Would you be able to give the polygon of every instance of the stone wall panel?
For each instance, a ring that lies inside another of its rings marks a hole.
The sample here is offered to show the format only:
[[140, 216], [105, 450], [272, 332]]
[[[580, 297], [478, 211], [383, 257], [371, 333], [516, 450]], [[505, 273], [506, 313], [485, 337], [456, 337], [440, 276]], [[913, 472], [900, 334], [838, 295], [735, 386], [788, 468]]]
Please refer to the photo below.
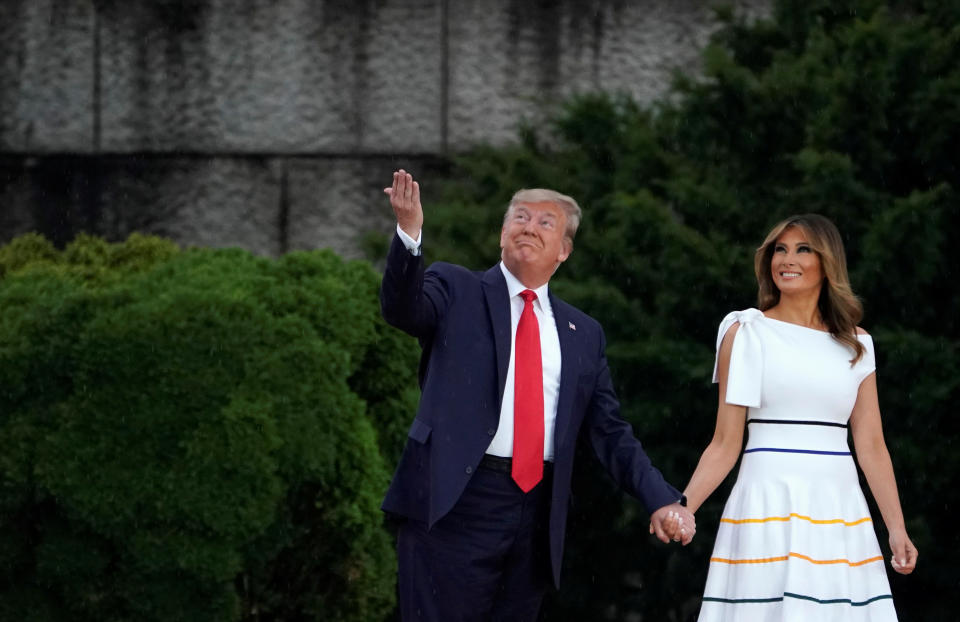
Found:
[[0, 208], [0, 237], [5, 241], [28, 230], [37, 230], [61, 246], [81, 231], [102, 235], [111, 240], [122, 240], [135, 231], [168, 237], [183, 245], [240, 246], [262, 255], [278, 255], [282, 246], [279, 224], [281, 169], [274, 158], [236, 158], [152, 157], [146, 158], [59, 156], [46, 158], [6, 159], [0, 164]]
[[253, 153], [293, 153], [409, 150], [432, 151], [439, 147], [440, 106], [438, 97], [440, 62], [438, 41], [439, 13], [435, 2], [363, 2], [292, 0], [251, 2], [164, 0], [145, 7], [122, 3], [111, 4], [103, 16], [103, 77], [105, 98], [103, 108], [104, 146], [108, 151], [235, 151]]
[[183, 245], [223, 247], [238, 246], [263, 255], [278, 255], [281, 249], [278, 212], [281, 190], [280, 167], [275, 159], [246, 157], [236, 158], [163, 158], [141, 160], [117, 159], [104, 167], [101, 198], [103, 233], [120, 240], [136, 230], [169, 237]]
[[363, 257], [363, 241], [365, 236], [372, 233], [382, 239], [392, 236], [396, 222], [383, 189], [391, 184], [393, 171], [402, 168], [415, 172], [419, 180], [429, 180], [438, 176], [443, 165], [435, 157], [397, 159], [376, 157], [372, 158], [347, 158], [331, 160], [307, 159], [294, 159], [288, 162], [289, 214], [289, 250], [331, 248], [346, 257], [355, 258]]
[[95, 16], [91, 2], [64, 0], [4, 0], [0, 20], [0, 151], [34, 153], [65, 151], [89, 152], [94, 149], [94, 82]]
[[[449, 143], [455, 151], [482, 142], [501, 144], [515, 139], [519, 121], [538, 124], [569, 96], [578, 93], [604, 91], [625, 93], [647, 105], [665, 93], [674, 69], [698, 70], [700, 53], [716, 26], [711, 2], [700, 0], [644, 0], [636, 2], [617, 0], [554, 0], [550, 2], [525, 2], [521, 0], [450, 0], [449, 91]], [[729, 3], [741, 14], [752, 18], [766, 13], [769, 3], [757, 0], [740, 0]]]
[[23, 160], [2, 158], [0, 162], [0, 245], [17, 236], [38, 229], [31, 207], [33, 203], [31, 199], [31, 185], [25, 172], [25, 164]]
[[443, 93], [441, 32], [442, 28], [441, 2], [434, 0], [393, 0], [388, 2], [370, 3], [378, 8], [363, 19], [369, 34], [358, 37], [353, 60], [359, 75], [354, 77], [352, 100], [365, 111], [358, 132], [361, 150], [370, 154], [403, 153], [438, 153], [444, 149], [442, 133]]

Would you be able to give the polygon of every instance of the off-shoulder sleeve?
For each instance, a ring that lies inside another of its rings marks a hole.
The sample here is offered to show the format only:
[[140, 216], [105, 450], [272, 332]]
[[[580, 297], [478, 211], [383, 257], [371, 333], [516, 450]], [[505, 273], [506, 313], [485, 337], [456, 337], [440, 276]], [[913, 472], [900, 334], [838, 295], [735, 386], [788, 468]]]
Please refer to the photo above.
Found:
[[756, 320], [762, 317], [762, 311], [752, 308], [747, 310], [731, 312], [724, 318], [719, 327], [716, 345], [716, 354], [713, 378], [713, 382], [719, 382], [717, 373], [720, 347], [725, 335], [733, 324], [739, 323], [740, 327], [733, 341], [728, 374], [725, 399], [727, 403], [756, 408], [760, 408], [761, 396], [763, 361], [762, 345], [757, 333]]
[[858, 385], [872, 373], [876, 370], [874, 345], [872, 338], [869, 334], [858, 335], [860, 340], [865, 347], [864, 353], [860, 360], [855, 364], [854, 369], [856, 373], [856, 380]]

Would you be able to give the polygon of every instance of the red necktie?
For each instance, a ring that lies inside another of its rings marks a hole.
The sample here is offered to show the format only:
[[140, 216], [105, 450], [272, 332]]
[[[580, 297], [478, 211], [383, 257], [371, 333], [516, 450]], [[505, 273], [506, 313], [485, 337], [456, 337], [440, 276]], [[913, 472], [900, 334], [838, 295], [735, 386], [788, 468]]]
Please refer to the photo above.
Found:
[[524, 300], [524, 307], [518, 323], [515, 342], [514, 417], [514, 440], [512, 466], [512, 478], [525, 493], [531, 490], [542, 478], [543, 467], [544, 417], [543, 376], [538, 322], [532, 306], [537, 294], [530, 290], [524, 290], [519, 294]]

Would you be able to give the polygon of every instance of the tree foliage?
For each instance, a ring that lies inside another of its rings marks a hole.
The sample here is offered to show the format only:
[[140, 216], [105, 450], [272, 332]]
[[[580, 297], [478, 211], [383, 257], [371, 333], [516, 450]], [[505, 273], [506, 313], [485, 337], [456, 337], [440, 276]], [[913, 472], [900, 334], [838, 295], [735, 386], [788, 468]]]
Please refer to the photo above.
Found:
[[394, 606], [394, 556], [378, 506], [389, 476], [380, 447], [397, 448], [403, 435], [393, 415], [413, 409], [416, 358], [409, 343], [379, 319], [376, 272], [362, 262], [345, 263], [330, 252], [292, 253], [274, 262], [239, 250], [179, 249], [168, 241], [136, 235], [120, 245], [83, 235], [60, 252], [38, 235], [26, 235], [0, 249], [0, 597], [1, 619], [72, 620], [380, 620]]
[[[600, 319], [607, 332], [610, 360], [626, 416], [671, 482], [683, 487], [713, 429], [717, 393], [710, 383], [717, 324], [728, 311], [755, 305], [752, 253], [774, 222], [794, 213], [818, 212], [834, 220], [844, 235], [854, 288], [866, 303], [864, 326], [876, 340], [881, 407], [909, 529], [922, 554], [918, 573], [907, 579], [891, 573], [896, 607], [913, 619], [949, 619], [949, 599], [930, 599], [929, 594], [950, 594], [960, 575], [946, 552], [960, 547], [949, 519], [959, 497], [950, 481], [957, 476], [955, 404], [960, 382], [960, 296], [949, 251], [960, 244], [960, 169], [960, 11], [954, 2], [778, 1], [771, 18], [746, 24], [728, 11], [718, 12], [724, 24], [705, 51], [703, 77], [678, 77], [670, 97], [648, 110], [621, 96], [584, 95], [568, 103], [547, 128], [522, 128], [518, 143], [504, 148], [480, 148], [462, 157], [452, 178], [423, 190], [440, 205], [427, 205], [427, 256], [479, 268], [496, 262], [502, 213], [513, 191], [523, 187], [551, 187], [577, 197], [586, 213], [573, 254], [551, 282], [558, 294]], [[663, 548], [646, 534], [646, 516], [594, 472], [578, 475], [563, 588], [546, 608], [545, 619], [623, 619], [640, 611], [645, 619], [687, 619], [698, 611], [712, 539], [727, 488], [721, 488], [699, 513], [699, 537], [689, 549]], [[885, 548], [885, 531], [878, 519], [878, 532]]]

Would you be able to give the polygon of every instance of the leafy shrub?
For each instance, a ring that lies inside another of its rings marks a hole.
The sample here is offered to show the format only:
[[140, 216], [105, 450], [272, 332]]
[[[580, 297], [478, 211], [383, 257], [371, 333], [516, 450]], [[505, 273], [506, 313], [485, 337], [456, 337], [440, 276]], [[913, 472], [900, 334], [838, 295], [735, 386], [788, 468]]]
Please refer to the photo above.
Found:
[[137, 235], [118, 245], [84, 235], [59, 253], [40, 237], [30, 234], [0, 249], [0, 472], [0, 617], [20, 620], [27, 610], [49, 620], [380, 620], [393, 608], [394, 563], [378, 504], [389, 477], [380, 448], [395, 452], [403, 436], [398, 424], [380, 425], [411, 412], [416, 348], [379, 321], [376, 274], [363, 262], [344, 263], [330, 252], [292, 253], [274, 262], [239, 250], [179, 249], [167, 241]]

